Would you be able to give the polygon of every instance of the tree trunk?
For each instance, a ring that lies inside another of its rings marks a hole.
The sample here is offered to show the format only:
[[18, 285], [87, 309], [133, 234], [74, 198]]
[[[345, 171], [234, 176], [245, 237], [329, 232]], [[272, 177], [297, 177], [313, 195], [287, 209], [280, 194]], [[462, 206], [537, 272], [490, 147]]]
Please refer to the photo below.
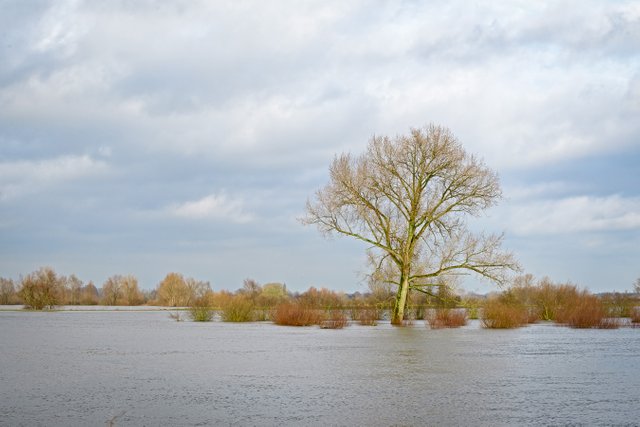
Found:
[[391, 324], [399, 326], [403, 325], [405, 307], [406, 305], [409, 286], [408, 275], [403, 274], [401, 278], [400, 285], [397, 292], [396, 297]]

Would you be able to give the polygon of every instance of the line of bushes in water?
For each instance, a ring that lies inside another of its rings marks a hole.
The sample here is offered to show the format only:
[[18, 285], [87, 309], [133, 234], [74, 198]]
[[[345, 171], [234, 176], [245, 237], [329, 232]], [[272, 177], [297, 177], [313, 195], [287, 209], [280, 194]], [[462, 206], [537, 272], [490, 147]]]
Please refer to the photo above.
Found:
[[[531, 275], [518, 277], [511, 287], [498, 294], [485, 298], [465, 299], [460, 297], [426, 301], [422, 298], [417, 305], [415, 297], [411, 302], [405, 325], [410, 325], [421, 319], [432, 329], [461, 327], [467, 324], [470, 318], [480, 319], [483, 328], [494, 329], [515, 328], [538, 322], [545, 321], [575, 328], [589, 328], [612, 329], [627, 325], [640, 327], [640, 301], [637, 294], [608, 294], [597, 296], [572, 284], [556, 284], [545, 278], [536, 283]], [[209, 300], [191, 308], [190, 313], [193, 320], [212, 320], [215, 306], [219, 311], [221, 320], [235, 322], [270, 320], [279, 325], [296, 326], [318, 325], [325, 328], [341, 328], [353, 322], [363, 325], [375, 325], [386, 316], [391, 308], [392, 295], [364, 295], [348, 296], [325, 289], [312, 288], [301, 294], [281, 294], [279, 299], [271, 299], [267, 302], [263, 299], [261, 287], [254, 282], [247, 281], [244, 288], [234, 293], [224, 292], [208, 294]], [[204, 307], [211, 315], [200, 316]]]
[[[218, 317], [225, 322], [270, 321], [280, 325], [297, 326], [319, 325], [324, 328], [341, 328], [353, 322], [363, 325], [375, 325], [386, 317], [393, 304], [394, 294], [390, 288], [374, 287], [372, 292], [348, 294], [312, 287], [302, 293], [290, 293], [284, 284], [270, 283], [262, 285], [251, 279], [245, 280], [243, 287], [234, 292], [224, 291], [214, 292], [208, 283], [174, 273], [168, 273], [153, 291], [141, 291], [134, 276], [111, 275], [99, 290], [90, 282], [86, 285], [74, 275], [68, 277], [57, 275], [52, 268], [44, 267], [21, 278], [17, 285], [10, 279], [0, 278], [0, 304], [22, 304], [29, 309], [42, 309], [74, 304], [135, 305], [145, 304], [172, 307], [188, 307], [187, 311], [171, 313], [176, 320], [181, 320], [187, 316], [194, 321], [211, 321]], [[442, 285], [432, 296], [415, 292], [410, 294], [405, 325], [421, 321], [433, 329], [465, 326], [469, 319], [480, 319], [483, 327], [495, 329], [514, 328], [541, 321], [549, 321], [576, 328], [593, 328], [610, 329], [625, 325], [640, 326], [640, 302], [637, 294], [617, 293], [594, 295], [569, 283], [557, 284], [546, 278], [536, 281], [530, 274], [516, 278], [508, 289], [488, 297], [461, 297]]]
[[[631, 326], [640, 326], [640, 302], [636, 294], [606, 294], [597, 296], [570, 283], [557, 284], [544, 277], [536, 283], [532, 275], [525, 275], [516, 279], [511, 287], [498, 295], [491, 297], [482, 305], [482, 324], [488, 328], [514, 328], [541, 321], [549, 321], [575, 328], [587, 328], [614, 329], [627, 324]], [[628, 317], [628, 322], [621, 320]]]

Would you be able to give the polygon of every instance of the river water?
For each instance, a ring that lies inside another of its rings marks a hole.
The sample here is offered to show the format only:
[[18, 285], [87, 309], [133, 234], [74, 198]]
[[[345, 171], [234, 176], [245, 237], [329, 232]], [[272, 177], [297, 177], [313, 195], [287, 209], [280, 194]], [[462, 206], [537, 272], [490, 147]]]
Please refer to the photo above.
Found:
[[282, 327], [266, 322], [249, 324], [174, 322], [166, 312], [0, 312], [0, 425], [103, 426], [112, 418], [115, 425], [381, 425], [640, 425], [640, 329], [598, 330], [576, 330], [544, 324], [513, 330], [483, 330], [477, 321], [462, 329], [430, 330], [419, 322], [412, 327], [396, 328], [384, 323], [374, 327], [354, 325], [342, 330]]

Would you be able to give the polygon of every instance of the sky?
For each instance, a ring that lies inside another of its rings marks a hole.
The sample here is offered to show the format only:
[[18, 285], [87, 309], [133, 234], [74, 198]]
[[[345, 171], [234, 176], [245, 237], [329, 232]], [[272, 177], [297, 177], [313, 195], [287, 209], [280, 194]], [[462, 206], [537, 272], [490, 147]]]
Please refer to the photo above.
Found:
[[[308, 198], [328, 181], [328, 166], [337, 153], [362, 153], [372, 135], [400, 135], [431, 123], [447, 126], [466, 148], [499, 174], [504, 196], [498, 206], [469, 221], [473, 229], [505, 234], [504, 248], [513, 252], [527, 274], [572, 282], [593, 291], [630, 290], [640, 271], [640, 3], [636, 1], [308, 1], [0, 1], [0, 276], [16, 278], [45, 265], [100, 285], [112, 274], [134, 274], [144, 289], [152, 289], [170, 271], [210, 282], [213, 289], [238, 289], [246, 277], [262, 282], [283, 282], [293, 291], [322, 286], [349, 292], [366, 290], [366, 245], [348, 238], [325, 239], [316, 229], [299, 224]], [[492, 284], [469, 278], [462, 287], [479, 293], [497, 289]]]

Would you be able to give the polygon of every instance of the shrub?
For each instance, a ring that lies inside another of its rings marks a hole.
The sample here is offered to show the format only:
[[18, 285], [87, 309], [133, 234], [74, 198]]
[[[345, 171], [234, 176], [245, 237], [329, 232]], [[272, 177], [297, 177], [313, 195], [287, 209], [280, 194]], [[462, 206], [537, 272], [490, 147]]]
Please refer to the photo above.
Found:
[[341, 329], [348, 325], [348, 320], [346, 314], [341, 310], [331, 310], [326, 313], [324, 320], [321, 320], [319, 324], [321, 328], [326, 329]]
[[254, 319], [252, 320], [257, 321], [267, 321], [271, 320], [271, 310], [267, 308], [261, 307], [259, 308], [255, 308], [253, 312]]
[[321, 309], [327, 309], [342, 308], [344, 304], [344, 296], [335, 292], [325, 288], [317, 289], [314, 287], [310, 287], [309, 289], [300, 295], [298, 299], [301, 304], [309, 307]]
[[468, 319], [476, 320], [479, 319], [479, 309], [481, 305], [481, 301], [478, 298], [472, 297], [471, 298], [467, 298], [462, 301], [462, 305], [465, 309], [466, 307]]
[[601, 300], [607, 312], [607, 317], [616, 317], [620, 318], [627, 317], [631, 317], [632, 312], [636, 301], [631, 294], [625, 293], [614, 292], [601, 295]]
[[453, 309], [434, 309], [436, 310], [431, 310], [426, 313], [426, 323], [431, 329], [450, 328], [455, 328], [467, 325], [467, 314], [465, 310]]
[[375, 307], [360, 307], [352, 309], [352, 318], [354, 321], [358, 321], [360, 325], [367, 326], [376, 326], [381, 317], [381, 310]]
[[508, 302], [500, 298], [493, 298], [486, 301], [482, 314], [482, 323], [485, 328], [496, 329], [505, 329], [521, 327], [527, 323], [528, 315], [528, 310], [523, 305]]
[[275, 324], [289, 326], [307, 326], [319, 324], [323, 319], [322, 312], [299, 303], [300, 302], [284, 302], [275, 307], [272, 317]]
[[222, 307], [221, 316], [223, 321], [228, 322], [249, 322], [254, 320], [254, 306], [251, 300], [242, 295], [231, 297]]
[[631, 310], [630, 317], [631, 322], [635, 324], [640, 324], [640, 309], [639, 307], [635, 307], [635, 308]]
[[597, 326], [597, 328], [602, 329], [616, 329], [620, 327], [621, 323], [620, 319], [618, 318], [604, 317]]
[[6, 305], [14, 303], [16, 297], [15, 286], [13, 280], [4, 277], [0, 277], [0, 305]]
[[556, 284], [546, 277], [543, 278], [535, 285], [533, 275], [529, 274], [515, 278], [512, 288], [504, 294], [510, 294], [510, 298], [529, 308], [527, 315], [527, 323], [533, 323], [539, 320], [554, 320], [558, 309], [568, 304], [574, 299], [578, 292], [576, 286], [571, 284]]
[[558, 310], [556, 318], [556, 322], [566, 325], [573, 328], [599, 328], [608, 329], [615, 328], [619, 326], [618, 322], [606, 317], [606, 311], [602, 303], [596, 296], [592, 295], [585, 290], [576, 295], [575, 299]]
[[202, 296], [194, 301], [189, 310], [189, 314], [192, 320], [198, 322], [208, 322], [212, 320], [214, 315], [214, 310], [209, 306], [209, 302], [207, 296]]
[[52, 308], [60, 303], [61, 299], [63, 284], [54, 271], [54, 270], [48, 267], [44, 267], [28, 275], [22, 280], [21, 287], [19, 294], [27, 308], [37, 310], [41, 310], [45, 308]]

